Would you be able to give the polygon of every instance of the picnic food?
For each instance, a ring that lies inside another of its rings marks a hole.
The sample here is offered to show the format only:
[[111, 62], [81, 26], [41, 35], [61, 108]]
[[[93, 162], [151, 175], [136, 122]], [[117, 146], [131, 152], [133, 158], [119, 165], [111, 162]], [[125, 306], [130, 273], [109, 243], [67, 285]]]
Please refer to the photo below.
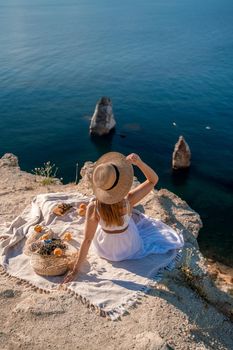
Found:
[[40, 238], [40, 240], [45, 240], [49, 239], [49, 234], [47, 233], [45, 234], [43, 234]]
[[[51, 238], [53, 239], [44, 240], [43, 244], [42, 245], [37, 251], [38, 254], [43, 255], [52, 255], [57, 248], [58, 248], [63, 251], [64, 249], [64, 252], [67, 248], [66, 244], [62, 242], [62, 240], [58, 238]], [[59, 254], [54, 254], [57, 255]]]
[[87, 205], [85, 203], [81, 203], [79, 206], [78, 211], [77, 209], [78, 215], [83, 216], [85, 216], [86, 212]]
[[34, 231], [38, 233], [42, 232], [43, 228], [41, 225], [37, 225], [34, 227]]
[[66, 212], [72, 208], [72, 205], [70, 204], [65, 203], [61, 203], [59, 204], [53, 209], [53, 213], [58, 216], [64, 216], [62, 215], [66, 214]]
[[81, 216], [85, 216], [86, 212], [84, 209], [78, 209], [78, 214]]
[[57, 248], [53, 251], [54, 255], [61, 256], [63, 255], [63, 253], [62, 249], [58, 248]]
[[67, 231], [68, 232], [65, 232], [63, 237], [65, 241], [66, 240], [68, 241], [72, 240], [72, 234], [71, 233]]

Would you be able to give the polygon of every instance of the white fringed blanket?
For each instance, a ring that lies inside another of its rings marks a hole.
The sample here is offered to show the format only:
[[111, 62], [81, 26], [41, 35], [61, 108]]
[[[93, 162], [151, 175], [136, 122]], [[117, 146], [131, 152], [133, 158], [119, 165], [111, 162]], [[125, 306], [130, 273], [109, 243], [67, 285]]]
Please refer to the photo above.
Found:
[[[99, 258], [91, 247], [87, 260], [83, 265], [82, 271], [78, 274], [76, 280], [65, 286], [66, 289], [76, 295], [84, 302], [104, 316], [108, 316], [112, 319], [116, 319], [121, 315], [131, 306], [137, 302], [138, 298], [144, 294], [156, 280], [160, 280], [164, 269], [172, 269], [180, 254], [175, 250], [171, 250], [164, 254], [152, 254], [144, 258], [137, 260], [130, 260], [119, 262], [112, 262]], [[40, 224], [49, 228], [59, 235], [61, 235], [66, 231], [72, 232], [73, 239], [70, 243], [78, 248], [82, 242], [83, 236], [84, 218], [78, 216], [76, 210], [80, 203], [89, 202], [90, 198], [84, 197], [82, 194], [66, 193], [39, 194], [32, 202], [31, 206], [26, 208], [22, 215], [16, 218], [8, 228], [0, 225], [0, 262], [6, 274], [21, 279], [38, 288], [48, 291], [58, 290], [64, 277], [42, 277], [35, 274], [30, 264], [30, 257], [22, 253], [26, 239], [33, 232], [35, 224]], [[53, 214], [52, 210], [57, 204], [62, 202], [71, 204], [73, 207], [64, 216], [58, 217]], [[167, 226], [159, 221], [159, 225]], [[134, 215], [138, 216], [138, 212], [135, 211]], [[140, 214], [144, 219], [144, 215]]]

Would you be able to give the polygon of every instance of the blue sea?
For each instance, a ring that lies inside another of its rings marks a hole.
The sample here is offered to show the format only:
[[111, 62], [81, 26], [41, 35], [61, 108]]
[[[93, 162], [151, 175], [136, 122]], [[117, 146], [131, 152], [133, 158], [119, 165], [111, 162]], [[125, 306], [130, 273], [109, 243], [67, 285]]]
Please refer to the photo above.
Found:
[[[65, 183], [74, 181], [76, 162], [81, 167], [86, 160], [95, 160], [105, 152], [112, 150], [127, 154], [135, 151], [158, 172], [160, 180], [157, 188], [167, 188], [183, 198], [201, 215], [204, 225], [199, 236], [200, 247], [205, 255], [233, 265], [233, 230], [232, 225], [233, 205], [233, 0], [120, 0], [0, 0], [0, 157], [6, 152], [13, 152], [19, 157], [21, 169], [29, 171], [49, 160], [59, 167], [58, 177], [63, 177]], [[88, 132], [90, 117], [93, 113], [97, 101], [102, 95], [112, 98], [117, 127], [115, 134], [103, 139], [91, 139]], [[192, 164], [188, 173], [181, 175], [174, 174], [171, 169], [171, 159], [174, 146], [180, 135], [184, 136], [192, 151]]]

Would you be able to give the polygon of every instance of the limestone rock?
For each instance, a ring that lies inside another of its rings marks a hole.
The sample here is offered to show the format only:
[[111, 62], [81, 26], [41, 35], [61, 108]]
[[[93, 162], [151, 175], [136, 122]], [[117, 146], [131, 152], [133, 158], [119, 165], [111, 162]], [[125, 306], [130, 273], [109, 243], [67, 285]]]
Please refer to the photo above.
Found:
[[[167, 220], [163, 220], [170, 226], [176, 225], [177, 229], [183, 230], [184, 236], [187, 236], [186, 240], [191, 242], [195, 247], [196, 243], [196, 239], [198, 236], [200, 230], [203, 226], [202, 221], [199, 214], [192, 209], [186, 202], [176, 195], [166, 189], [160, 189], [157, 193], [157, 198], [160, 205], [165, 211], [167, 215]], [[156, 206], [155, 203], [150, 206]]]
[[89, 184], [90, 185], [91, 185], [90, 181], [91, 181], [92, 174], [94, 165], [94, 163], [90, 161], [88, 161], [84, 163], [84, 165], [81, 170], [80, 173], [81, 176], [83, 181], [87, 181]]
[[47, 316], [52, 315], [61, 314], [65, 313], [62, 303], [57, 302], [56, 298], [51, 297], [34, 295], [30, 295], [19, 303], [17, 304], [13, 310], [13, 313], [17, 313], [21, 312], [26, 313], [30, 313], [36, 316]]
[[115, 121], [112, 109], [112, 102], [110, 98], [106, 97], [102, 97], [98, 102], [91, 120], [90, 127], [90, 132], [91, 134], [95, 134], [100, 136], [108, 134], [115, 126], [116, 125], [116, 121]]
[[80, 188], [82, 189], [82, 193], [86, 195], [92, 195], [93, 193], [91, 183], [92, 174], [94, 165], [94, 163], [90, 161], [88, 161], [87, 163], [86, 161], [80, 172], [81, 177], [82, 177], [78, 184], [78, 188]]
[[190, 148], [183, 137], [184, 136], [180, 136], [178, 141], [175, 145], [175, 146], [172, 158], [172, 165], [173, 169], [178, 169], [187, 168], [190, 166], [191, 154]]
[[0, 292], [0, 297], [7, 298], [14, 298], [16, 294], [14, 290], [12, 289], [5, 289], [7, 290], [2, 290], [4, 291]]
[[216, 262], [211, 259], [207, 259], [207, 264], [209, 273], [212, 278], [215, 282], [215, 284], [225, 292], [227, 293], [229, 292], [233, 297], [233, 288], [232, 290], [233, 284], [233, 267], [226, 266], [221, 263], [216, 261]]
[[[163, 189], [158, 191], [152, 191], [140, 203], [140, 209], [148, 215], [162, 220], [173, 227], [185, 230], [185, 245], [182, 258], [176, 269], [166, 273], [161, 283], [156, 283], [147, 298], [143, 298], [142, 305], [130, 311], [131, 316], [127, 316], [120, 322], [110, 324], [79, 303], [72, 295], [65, 292], [55, 290], [49, 294], [37, 294], [28, 286], [7, 277], [0, 266], [1, 332], [0, 330], [1, 349], [46, 349], [101, 348], [105, 346], [106, 350], [117, 349], [158, 349], [162, 350], [183, 349], [197, 350], [212, 349], [232, 349], [232, 327], [228, 318], [215, 310], [216, 307], [227, 316], [233, 320], [233, 313], [232, 298], [211, 284], [206, 271], [205, 260], [194, 242], [201, 224], [199, 215], [193, 211], [184, 201], [167, 190]], [[0, 167], [0, 182], [1, 200], [0, 204], [1, 222], [11, 221], [30, 204], [33, 197], [43, 192], [77, 192], [86, 193], [91, 192], [84, 180], [90, 176], [93, 163], [85, 163], [83, 174], [83, 178], [76, 187], [75, 184], [43, 186], [33, 181], [34, 175], [23, 172], [18, 168], [4, 166]], [[204, 302], [198, 295], [199, 295], [215, 307]], [[88, 332], [91, 328], [93, 333], [91, 339]], [[220, 265], [221, 277], [225, 272]], [[186, 279], [182, 271], [186, 271]], [[55, 341], [51, 334], [55, 334]], [[92, 339], [96, 340], [94, 346]], [[197, 293], [193, 293], [193, 288]]]
[[18, 161], [18, 157], [11, 153], [8, 153], [4, 154], [2, 158], [0, 160], [0, 167], [6, 166], [11, 167], [17, 167], [19, 166]]
[[153, 350], [164, 350], [168, 349], [166, 345], [164, 340], [161, 338], [157, 332], [146, 331], [142, 333], [136, 335], [135, 349], [140, 350], [144, 349]]

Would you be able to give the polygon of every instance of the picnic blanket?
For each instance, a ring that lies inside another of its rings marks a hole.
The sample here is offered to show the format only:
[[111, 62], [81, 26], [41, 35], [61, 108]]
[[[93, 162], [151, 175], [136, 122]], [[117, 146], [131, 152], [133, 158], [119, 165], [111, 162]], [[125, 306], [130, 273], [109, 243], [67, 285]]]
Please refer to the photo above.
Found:
[[[111, 262], [97, 256], [92, 246], [91, 247], [88, 256], [75, 280], [64, 286], [67, 291], [72, 293], [93, 309], [97, 311], [104, 316], [108, 316], [113, 320], [123, 314], [133, 305], [137, 302], [144, 293], [148, 291], [155, 282], [161, 280], [164, 270], [170, 270], [175, 266], [175, 262], [180, 258], [180, 253], [176, 250], [171, 250], [164, 254], [151, 254], [144, 258], [136, 260], [127, 260], [119, 262]], [[73, 239], [70, 243], [78, 249], [83, 239], [84, 218], [78, 215], [76, 210], [81, 203], [87, 203], [92, 199], [79, 193], [57, 193], [41, 194], [35, 197], [30, 205], [25, 209], [23, 213], [14, 220], [9, 227], [0, 225], [0, 262], [6, 274], [13, 276], [24, 281], [42, 290], [49, 292], [61, 288], [60, 282], [65, 278], [61, 276], [51, 277], [43, 277], [36, 274], [33, 269], [30, 263], [30, 256], [24, 254], [23, 250], [26, 240], [34, 231], [34, 225], [40, 224], [54, 230], [52, 231], [60, 237], [66, 230], [72, 233]], [[64, 216], [56, 216], [51, 210], [59, 203], [66, 203], [73, 206]], [[140, 225], [140, 215], [145, 218], [144, 214], [134, 210], [132, 215], [137, 217], [137, 225]], [[161, 222], [160, 225], [168, 226]]]

